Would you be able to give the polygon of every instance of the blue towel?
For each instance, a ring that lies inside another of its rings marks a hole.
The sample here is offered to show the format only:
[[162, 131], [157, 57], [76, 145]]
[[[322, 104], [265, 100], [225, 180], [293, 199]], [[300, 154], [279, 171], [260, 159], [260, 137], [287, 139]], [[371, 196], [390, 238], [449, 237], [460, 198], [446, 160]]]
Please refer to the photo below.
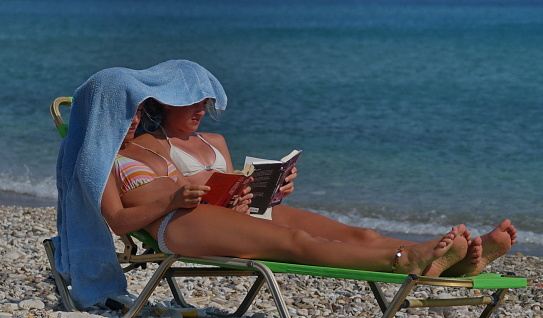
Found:
[[217, 109], [225, 109], [227, 100], [222, 86], [214, 76], [198, 64], [184, 60], [171, 60], [143, 70], [134, 70], [120, 67], [105, 69], [95, 74], [75, 91], [70, 114], [68, 135], [61, 143], [57, 164], [58, 209], [57, 222], [58, 236], [53, 239], [56, 248], [55, 261], [58, 270], [72, 288], [72, 295], [78, 308], [86, 308], [109, 297], [126, 294], [126, 280], [116, 256], [112, 236], [101, 214], [100, 203], [107, 179], [110, 173], [114, 159], [128, 130], [136, 111], [138, 105], [146, 99], [152, 97], [165, 104], [176, 106], [184, 106], [193, 104], [207, 98], [213, 98]]

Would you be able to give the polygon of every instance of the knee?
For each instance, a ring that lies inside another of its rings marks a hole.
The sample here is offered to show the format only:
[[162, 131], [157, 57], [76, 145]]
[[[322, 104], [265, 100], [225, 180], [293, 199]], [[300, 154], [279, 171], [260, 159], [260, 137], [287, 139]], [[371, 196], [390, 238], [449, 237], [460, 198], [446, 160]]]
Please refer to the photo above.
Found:
[[303, 230], [294, 228], [288, 228], [289, 234], [286, 236], [290, 239], [284, 241], [285, 244], [282, 245], [281, 251], [277, 251], [289, 256], [294, 259], [299, 259], [301, 258], [310, 251], [316, 246], [324, 241], [328, 241], [328, 240], [313, 236], [307, 232]]
[[363, 229], [363, 236], [369, 240], [373, 240], [378, 239], [383, 237], [383, 236], [374, 230], [370, 229]]
[[349, 241], [352, 243], [366, 243], [378, 240], [384, 237], [380, 234], [374, 230], [365, 228], [352, 228], [351, 233], [351, 238]]

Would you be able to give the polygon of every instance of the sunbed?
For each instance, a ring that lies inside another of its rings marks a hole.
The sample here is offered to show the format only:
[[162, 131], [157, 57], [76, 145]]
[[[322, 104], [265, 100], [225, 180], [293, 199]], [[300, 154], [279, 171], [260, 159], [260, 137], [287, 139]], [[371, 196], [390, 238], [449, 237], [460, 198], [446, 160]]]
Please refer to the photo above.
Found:
[[[512, 273], [504, 274], [485, 273], [474, 277], [459, 278], [428, 277], [413, 275], [376, 272], [314, 266], [258, 260], [211, 256], [207, 257], [187, 257], [180, 255], [169, 255], [161, 252], [156, 241], [144, 229], [120, 237], [124, 245], [123, 251], [118, 253], [118, 258], [125, 272], [137, 270], [149, 263], [160, 264], [134, 303], [123, 317], [135, 317], [163, 278], [167, 281], [175, 300], [179, 306], [187, 308], [193, 307], [182, 297], [182, 289], [178, 284], [177, 277], [236, 276], [255, 276], [254, 282], [244, 299], [235, 311], [225, 316], [240, 317], [249, 309], [265, 282], [275, 302], [279, 317], [284, 318], [290, 317], [289, 311], [283, 297], [275, 275], [284, 273], [363, 281], [368, 283], [383, 313], [382, 317], [393, 317], [400, 309], [419, 307], [440, 307], [474, 305], [486, 306], [480, 317], [489, 317], [497, 308], [510, 288], [522, 288], [527, 286], [528, 282], [526, 278], [516, 276]], [[407, 299], [408, 295], [419, 285], [441, 286], [455, 288], [483, 289], [486, 295], [474, 297], [463, 297], [448, 299]], [[52, 270], [53, 276], [64, 306], [69, 311], [79, 310], [71, 299], [70, 290], [65, 281], [56, 269], [54, 257], [54, 246], [52, 240], [45, 240], [44, 244]], [[71, 106], [70, 97], [59, 97], [51, 104], [50, 111], [61, 136], [66, 136], [66, 125], [60, 113], [60, 106]], [[380, 286], [383, 283], [400, 284], [399, 289], [391, 300], [386, 298]], [[192, 264], [192, 266], [173, 266], [179, 263]], [[135, 243], [134, 239], [141, 242], [144, 249]]]

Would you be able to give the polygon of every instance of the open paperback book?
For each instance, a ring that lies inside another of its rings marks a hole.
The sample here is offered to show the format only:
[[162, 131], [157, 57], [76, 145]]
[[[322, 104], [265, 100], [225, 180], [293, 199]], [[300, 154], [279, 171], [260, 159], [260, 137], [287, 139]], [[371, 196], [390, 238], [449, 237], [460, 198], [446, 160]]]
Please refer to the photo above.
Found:
[[254, 181], [249, 183], [253, 197], [250, 206], [250, 212], [254, 214], [264, 214], [268, 208], [281, 203], [284, 195], [278, 190], [284, 183], [286, 178], [290, 173], [292, 169], [296, 164], [301, 154], [302, 150], [294, 150], [280, 160], [270, 160], [252, 157], [246, 157], [245, 162], [245, 168], [253, 166], [254, 170], [252, 174]]
[[243, 190], [249, 182], [253, 170], [253, 166], [248, 166], [242, 171], [235, 171], [231, 173], [214, 172], [206, 183], [206, 185], [210, 187], [210, 191], [203, 196], [201, 201], [214, 205], [226, 207], [230, 208], [236, 205], [239, 197]]

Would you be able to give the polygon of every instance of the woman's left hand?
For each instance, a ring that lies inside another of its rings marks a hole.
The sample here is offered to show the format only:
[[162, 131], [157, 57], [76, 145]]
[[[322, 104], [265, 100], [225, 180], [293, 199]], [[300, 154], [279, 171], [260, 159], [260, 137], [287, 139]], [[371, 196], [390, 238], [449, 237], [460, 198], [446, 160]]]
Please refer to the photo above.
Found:
[[294, 190], [294, 184], [293, 180], [297, 177], [297, 168], [293, 167], [290, 174], [285, 178], [285, 185], [281, 186], [279, 190], [285, 197], [291, 194]]

